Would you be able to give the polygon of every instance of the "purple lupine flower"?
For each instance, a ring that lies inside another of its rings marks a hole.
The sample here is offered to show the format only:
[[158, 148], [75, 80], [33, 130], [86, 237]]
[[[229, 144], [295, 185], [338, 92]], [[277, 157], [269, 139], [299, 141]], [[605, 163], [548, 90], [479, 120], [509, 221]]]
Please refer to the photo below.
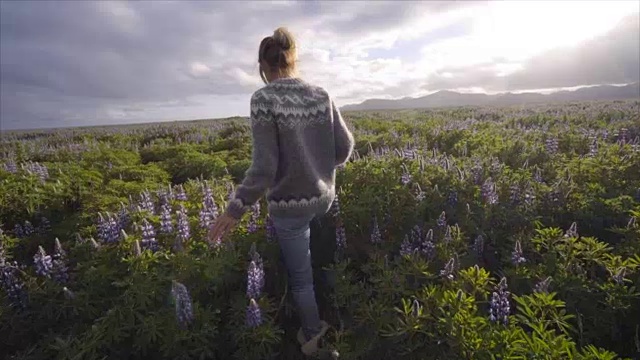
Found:
[[551, 278], [550, 276], [545, 279], [537, 283], [534, 288], [534, 292], [539, 293], [547, 293], [549, 292], [550, 284], [552, 280], [552, 276]]
[[440, 272], [440, 276], [441, 276], [447, 279], [452, 280], [454, 279], [455, 263], [455, 258], [452, 257], [446, 264], [444, 268]]
[[246, 293], [248, 298], [259, 298], [262, 292], [264, 286], [265, 280], [265, 275], [262, 262], [261, 260], [258, 261], [252, 260], [249, 264], [247, 271], [247, 289]]
[[142, 233], [142, 237], [141, 246], [143, 250], [149, 249], [153, 252], [159, 251], [159, 245], [155, 237], [155, 231], [152, 224], [143, 218], [141, 228]]
[[523, 263], [527, 261], [526, 260], [523, 255], [522, 247], [521, 246], [521, 241], [517, 240], [514, 247], [514, 252], [513, 250], [511, 260], [514, 265], [518, 265]]
[[29, 236], [35, 233], [35, 229], [31, 223], [30, 221], [26, 220], [23, 227], [24, 236]]
[[159, 200], [158, 202], [161, 208], [167, 205], [169, 205], [169, 199], [168, 194], [167, 192], [163, 190], [160, 190], [156, 192], [157, 195]]
[[108, 226], [107, 228], [109, 233], [108, 238], [108, 243], [114, 243], [118, 242], [121, 238], [121, 230], [118, 225], [118, 222], [115, 217], [108, 213], [107, 212], [107, 217], [106, 219]]
[[166, 234], [172, 233], [174, 229], [173, 227], [171, 211], [171, 206], [167, 203], [166, 203], [161, 206], [160, 225], [160, 232]]
[[626, 272], [626, 268], [624, 267], [620, 267], [617, 271], [612, 277], [613, 280], [616, 284], [623, 285], [624, 283]]
[[250, 233], [255, 233], [258, 229], [258, 222], [260, 215], [260, 204], [257, 202], [251, 206], [251, 214], [248, 226], [247, 227], [247, 231]]
[[58, 238], [56, 238], [52, 264], [52, 275], [54, 280], [62, 284], [66, 283], [69, 279], [67, 263], [67, 258], [66, 253], [62, 247], [60, 242]]
[[496, 191], [496, 186], [491, 179], [492, 178], [488, 178], [484, 183], [482, 187], [482, 196], [487, 204], [492, 205], [498, 203], [498, 195]]
[[447, 226], [446, 229], [443, 239], [444, 244], [448, 244], [453, 241], [452, 233], [451, 228], [450, 226]]
[[149, 191], [145, 190], [140, 195], [140, 197], [139, 206], [141, 210], [146, 211], [153, 215], [155, 214], [155, 207]]
[[573, 222], [570, 227], [565, 233], [564, 237], [577, 238], [579, 235], [577, 231], [577, 226], [576, 222]]
[[404, 185], [406, 185], [410, 183], [412, 178], [407, 167], [405, 166], [403, 166], [403, 172], [401, 176], [401, 183]]
[[181, 201], [187, 201], [188, 199], [185, 191], [182, 185], [181, 184], [176, 186], [175, 199]]
[[498, 322], [507, 325], [509, 320], [508, 317], [510, 313], [509, 292], [507, 289], [507, 282], [505, 277], [503, 277], [493, 293], [490, 303], [490, 315], [489, 317], [491, 322]]
[[347, 244], [346, 243], [346, 232], [344, 226], [340, 223], [336, 228], [336, 241], [337, 247], [338, 249], [342, 249], [346, 248]]
[[41, 217], [40, 223], [38, 227], [38, 233], [42, 235], [46, 234], [51, 230], [51, 226], [49, 220], [45, 217]]
[[45, 250], [39, 245], [38, 251], [34, 256], [34, 264], [36, 269], [36, 273], [41, 276], [51, 278], [51, 273], [53, 269], [53, 265], [51, 256], [46, 254]]
[[419, 225], [415, 225], [411, 230], [410, 233], [411, 239], [411, 243], [415, 245], [421, 242], [423, 238], [423, 234], [422, 229]]
[[192, 301], [186, 286], [179, 282], [173, 279], [171, 293], [175, 303], [175, 308], [176, 316], [178, 323], [181, 328], [186, 328], [194, 321], [194, 317]]
[[15, 173], [17, 172], [17, 166], [15, 162], [11, 157], [10, 160], [9, 158], [5, 164], [4, 162], [4, 167], [7, 172], [16, 174]]
[[209, 229], [214, 220], [211, 211], [207, 208], [206, 204], [203, 203], [203, 207], [201, 209], [199, 213], [199, 224], [202, 229]]
[[374, 216], [371, 234], [371, 242], [374, 244], [378, 244], [382, 242], [382, 237], [380, 229], [378, 224], [377, 217]]
[[414, 252], [414, 247], [411, 241], [410, 240], [408, 235], [405, 235], [403, 242], [401, 243], [400, 250], [400, 255], [403, 256], [411, 256]]
[[474, 165], [470, 170], [470, 172], [472, 176], [473, 182], [476, 184], [480, 184], [480, 183], [482, 179], [483, 171], [483, 167], [481, 163], [477, 160], [476, 160]]
[[446, 226], [446, 215], [444, 210], [440, 215], [438, 219], [437, 220], [437, 225], [438, 227], [442, 227]]
[[545, 148], [546, 152], [552, 155], [557, 153], [558, 151], [558, 140], [554, 138], [550, 138], [546, 140], [545, 141]]
[[130, 219], [128, 210], [125, 205], [121, 202], [121, 207], [118, 213], [117, 218], [118, 228], [121, 229], [126, 229], [129, 224]]
[[429, 229], [425, 236], [419, 241], [415, 249], [426, 258], [428, 259], [432, 258], [435, 253], [435, 245], [433, 241], [433, 230]]
[[263, 321], [261, 311], [259, 306], [254, 299], [251, 299], [246, 311], [246, 325], [250, 328], [255, 328], [261, 325]]
[[18, 223], [16, 223], [13, 230], [14, 236], [18, 238], [22, 238], [25, 237], [24, 230], [22, 226]]
[[276, 230], [272, 219], [270, 215], [268, 215], [266, 221], [266, 225], [267, 241], [272, 242], [276, 240], [277, 236]]
[[7, 295], [11, 307], [22, 309], [26, 308], [28, 302], [28, 298], [24, 283], [20, 277], [20, 269], [17, 262], [10, 263], [5, 261], [4, 259], [0, 259], [0, 286]]
[[213, 192], [211, 188], [209, 186], [207, 181], [202, 182], [202, 190], [201, 188], [202, 194], [202, 200], [208, 208], [210, 205], [213, 200]]
[[482, 235], [478, 235], [475, 239], [474, 241], [473, 248], [474, 252], [476, 253], [478, 257], [482, 257], [484, 250], [484, 238]]
[[457, 205], [458, 201], [458, 195], [456, 191], [450, 191], [447, 199], [447, 203], [452, 207], [454, 207]]
[[99, 215], [98, 221], [96, 226], [97, 228], [97, 236], [101, 242], [105, 243], [109, 243], [110, 241], [111, 233], [110, 224], [108, 220], [102, 215], [102, 213], [97, 214]]
[[182, 245], [188, 241], [190, 237], [190, 230], [187, 212], [183, 205], [181, 203], [179, 210], [176, 212], [177, 216], [177, 227], [178, 233], [175, 246], [176, 250], [182, 250]]

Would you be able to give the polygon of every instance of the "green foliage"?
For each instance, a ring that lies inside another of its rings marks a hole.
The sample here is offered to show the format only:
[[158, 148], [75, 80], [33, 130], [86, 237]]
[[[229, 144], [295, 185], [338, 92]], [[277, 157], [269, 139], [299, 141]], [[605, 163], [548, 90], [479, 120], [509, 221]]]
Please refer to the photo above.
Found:
[[[344, 115], [358, 140], [353, 160], [336, 173], [340, 208], [313, 223], [312, 244], [316, 290], [323, 318], [330, 322], [329, 343], [345, 359], [603, 359], [638, 358], [640, 352], [640, 174], [638, 101], [493, 109], [469, 108], [352, 113]], [[0, 265], [4, 270], [17, 261], [16, 275], [29, 297], [26, 308], [15, 307], [9, 292], [0, 291], [0, 355], [10, 359], [300, 359], [296, 336], [299, 325], [276, 242], [267, 240], [265, 203], [259, 215], [256, 232], [251, 232], [249, 213], [229, 240], [214, 246], [206, 242], [206, 229], [200, 225], [204, 186], [210, 188], [218, 208], [222, 211], [233, 182], [240, 182], [251, 163], [250, 127], [245, 119], [6, 134], [0, 143], [3, 163], [16, 162], [16, 172], [0, 165]], [[246, 325], [248, 253], [254, 244], [264, 263], [266, 283], [258, 302], [264, 322], [255, 328]], [[38, 274], [33, 260], [39, 246], [53, 256], [57, 237], [66, 253], [69, 279], [65, 284]], [[188, 199], [168, 198], [173, 227], [177, 226], [175, 212], [184, 206], [190, 230], [189, 239], [176, 249], [177, 232], [162, 233], [161, 192], [177, 192], [180, 183]], [[178, 321], [172, 287], [177, 282], [188, 288], [194, 320], [185, 327]], [[430, 252], [400, 253], [401, 244], [418, 232], [432, 236]], [[502, 278], [510, 310], [505, 323], [489, 318]], [[112, 242], [105, 241], [98, 214], [122, 223], [123, 232]], [[159, 251], [145, 250], [141, 225], [145, 220], [155, 228]], [[347, 247], [337, 252], [336, 228], [345, 228]], [[37, 230], [28, 236], [15, 230], [29, 221]], [[152, 196], [153, 213], [143, 207], [142, 193]], [[379, 227], [381, 242], [371, 242], [374, 223]], [[524, 262], [512, 262], [517, 242]], [[45, 165], [49, 173], [43, 176], [30, 161]], [[619, 141], [623, 127], [628, 131], [627, 141]], [[42, 217], [48, 218], [52, 229], [45, 229]], [[557, 140], [557, 152], [547, 146]]]

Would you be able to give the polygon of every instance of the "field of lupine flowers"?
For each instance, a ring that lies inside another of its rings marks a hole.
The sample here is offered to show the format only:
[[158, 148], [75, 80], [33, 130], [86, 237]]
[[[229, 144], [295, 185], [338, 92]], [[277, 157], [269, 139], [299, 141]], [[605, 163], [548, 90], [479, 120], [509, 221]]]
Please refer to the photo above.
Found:
[[[332, 325], [327, 339], [342, 359], [638, 359], [640, 350], [640, 101], [495, 108], [470, 108], [344, 113], [358, 141], [352, 160], [338, 171], [338, 198], [329, 214], [312, 223], [312, 246], [317, 295], [323, 317]], [[206, 228], [222, 211], [230, 193], [251, 163], [251, 134], [247, 119], [238, 119], [4, 133], [0, 145], [0, 359], [301, 359], [294, 335], [299, 326], [286, 281], [286, 275], [264, 202], [254, 206], [228, 240], [211, 244], [206, 241]]]

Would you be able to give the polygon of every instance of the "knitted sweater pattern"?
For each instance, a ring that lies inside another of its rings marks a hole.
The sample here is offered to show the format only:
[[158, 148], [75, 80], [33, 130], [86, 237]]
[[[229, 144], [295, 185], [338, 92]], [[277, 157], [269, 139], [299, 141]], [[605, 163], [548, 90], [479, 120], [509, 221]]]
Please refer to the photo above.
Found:
[[326, 90], [297, 78], [282, 78], [271, 82], [253, 94], [250, 101], [252, 138], [253, 146], [251, 167], [247, 170], [244, 179], [231, 197], [227, 209], [228, 214], [238, 219], [266, 193], [269, 213], [275, 216], [287, 217], [326, 213], [335, 198], [335, 172], [337, 167], [347, 162], [354, 148], [354, 138], [345, 123], [338, 109]]

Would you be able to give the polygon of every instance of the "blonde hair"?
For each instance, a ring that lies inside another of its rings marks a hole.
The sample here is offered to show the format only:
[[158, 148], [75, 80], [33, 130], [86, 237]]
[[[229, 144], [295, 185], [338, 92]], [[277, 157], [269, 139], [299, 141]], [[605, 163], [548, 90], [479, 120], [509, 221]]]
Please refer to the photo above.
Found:
[[[265, 37], [260, 44], [258, 57], [258, 61], [260, 65], [260, 75], [264, 83], [268, 83], [266, 76], [265, 71], [269, 71], [273, 75], [277, 75], [281, 77], [294, 75], [296, 72], [297, 53], [295, 40], [292, 34], [285, 27], [280, 27], [274, 31], [272, 36]], [[262, 68], [266, 65], [267, 69]]]

